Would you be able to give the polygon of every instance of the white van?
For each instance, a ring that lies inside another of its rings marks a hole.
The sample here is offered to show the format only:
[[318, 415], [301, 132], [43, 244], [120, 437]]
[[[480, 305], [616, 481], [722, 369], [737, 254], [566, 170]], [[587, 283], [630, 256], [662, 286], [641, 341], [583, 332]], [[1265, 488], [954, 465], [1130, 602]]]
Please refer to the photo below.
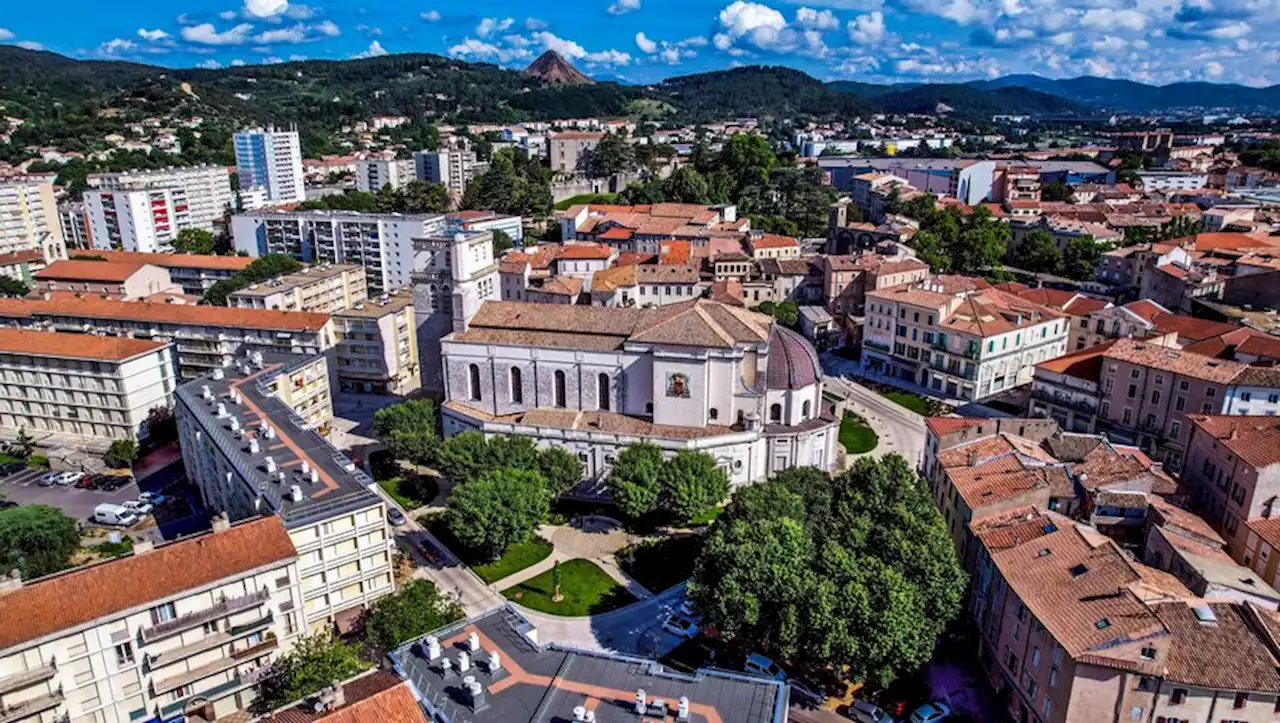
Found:
[[138, 523], [138, 517], [134, 512], [122, 506], [108, 503], [104, 503], [97, 506], [94, 513], [93, 520], [100, 524], [128, 527]]

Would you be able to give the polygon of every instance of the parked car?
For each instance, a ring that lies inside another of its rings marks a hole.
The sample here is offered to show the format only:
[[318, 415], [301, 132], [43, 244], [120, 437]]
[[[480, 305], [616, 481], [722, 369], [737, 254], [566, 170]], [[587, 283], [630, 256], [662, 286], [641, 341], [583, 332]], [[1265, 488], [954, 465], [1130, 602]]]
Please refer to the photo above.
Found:
[[822, 693], [806, 683], [797, 678], [792, 678], [787, 681], [790, 688], [790, 699], [793, 703], [809, 709], [816, 709], [826, 700], [826, 696]]
[[113, 475], [101, 475], [102, 479], [98, 484], [96, 488], [105, 491], [114, 491], [130, 484], [133, 480], [130, 478]]
[[20, 505], [15, 502], [7, 500], [0, 500], [0, 509], [7, 509], [17, 507]]
[[848, 716], [859, 723], [898, 723], [891, 715], [872, 703], [865, 701], [855, 701], [848, 711]]
[[786, 672], [770, 659], [760, 654], [752, 653], [747, 656], [744, 666], [744, 670], [748, 673], [778, 680], [786, 680], [787, 676]]
[[38, 481], [38, 485], [42, 487], [48, 487], [57, 484], [57, 480], [62, 476], [63, 472], [50, 472], [41, 476]]
[[63, 472], [55, 482], [60, 486], [70, 486], [85, 478], [85, 474], [82, 472], [69, 472]]
[[131, 526], [139, 522], [136, 514], [124, 506], [107, 503], [96, 506], [93, 518], [94, 522], [101, 524], [115, 526]]
[[[148, 503], [157, 506], [165, 504], [169, 499], [169, 497], [161, 493], [149, 492], [141, 492], [138, 496], [138, 501]], [[125, 484], [129, 483], [125, 480]], [[123, 480], [126, 478], [120, 478]]]
[[673, 613], [666, 618], [663, 623], [663, 630], [685, 638], [692, 638], [697, 634], [699, 627], [695, 621], [678, 613]]
[[388, 509], [387, 517], [389, 522], [394, 526], [400, 526], [406, 524], [407, 521], [404, 515], [399, 508], [392, 507]]
[[679, 610], [680, 613], [688, 617], [697, 617], [697, 613], [694, 608], [692, 601], [686, 598], [681, 604]]
[[135, 513], [137, 516], [142, 517], [150, 514], [154, 511], [154, 507], [150, 503], [132, 500], [121, 502], [121, 506]]
[[932, 702], [921, 706], [914, 711], [910, 717], [910, 723], [934, 723], [941, 721], [950, 716], [952, 712], [948, 705], [942, 702]]
[[22, 462], [10, 462], [8, 463], [0, 464], [0, 475], [7, 476], [12, 475], [27, 469], [27, 465]]

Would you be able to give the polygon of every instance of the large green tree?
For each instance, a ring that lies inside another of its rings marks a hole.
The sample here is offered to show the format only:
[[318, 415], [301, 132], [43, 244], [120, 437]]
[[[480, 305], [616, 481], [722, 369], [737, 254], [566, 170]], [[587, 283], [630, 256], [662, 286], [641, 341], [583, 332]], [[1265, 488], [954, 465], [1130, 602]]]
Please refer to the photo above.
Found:
[[682, 450], [664, 463], [659, 474], [661, 490], [660, 506], [679, 519], [687, 521], [724, 501], [730, 491], [730, 481], [727, 472], [717, 465], [714, 457], [704, 451]]
[[682, 203], [703, 204], [708, 202], [709, 187], [704, 176], [691, 166], [685, 165], [677, 169], [661, 186], [665, 200]]
[[438, 428], [438, 410], [433, 400], [425, 398], [405, 401], [383, 408], [375, 412], [373, 420], [373, 430], [375, 437], [384, 438], [395, 431], [416, 432], [435, 434]]
[[452, 208], [452, 202], [448, 190], [441, 184], [415, 180], [408, 183], [397, 192], [391, 211], [414, 214], [427, 213], [446, 213]]
[[418, 637], [463, 618], [465, 614], [461, 606], [455, 601], [442, 595], [433, 583], [425, 580], [412, 580], [399, 588], [394, 594], [379, 599], [371, 611], [367, 613], [364, 623], [364, 631], [369, 642], [378, 649], [385, 652], [411, 639]]
[[472, 552], [486, 559], [497, 559], [510, 545], [526, 541], [546, 518], [551, 502], [542, 474], [534, 470], [507, 468], [485, 472], [478, 477], [455, 487], [448, 500], [447, 523], [451, 534]]
[[634, 170], [636, 163], [636, 154], [626, 135], [622, 133], [607, 133], [599, 142], [589, 155], [588, 172], [593, 176], [599, 178], [605, 178]]
[[618, 454], [606, 483], [606, 487], [615, 504], [624, 515], [633, 518], [642, 517], [657, 508], [662, 489], [661, 474], [664, 464], [662, 450], [654, 444], [638, 443], [626, 447]]
[[1046, 231], [1038, 229], [1027, 234], [1012, 252], [1012, 264], [1024, 270], [1039, 273], [1056, 273], [1062, 260], [1062, 254], [1058, 249], [1052, 236]]
[[218, 281], [205, 292], [204, 302], [213, 305], [225, 306], [229, 295], [252, 284], [264, 281], [297, 271], [303, 267], [302, 263], [291, 256], [280, 254], [270, 254], [257, 259], [231, 278]]
[[196, 228], [188, 228], [180, 230], [172, 244], [175, 251], [196, 254], [213, 254], [215, 250], [216, 238], [213, 233], [207, 230]]
[[1062, 254], [1059, 273], [1063, 276], [1071, 279], [1083, 281], [1092, 279], [1096, 269], [1102, 260], [1103, 250], [1091, 235], [1087, 235], [1070, 239], [1064, 248]]
[[79, 546], [80, 536], [76, 521], [55, 507], [42, 505], [25, 505], [0, 510], [0, 570], [18, 569], [23, 579], [30, 579], [57, 572], [68, 567], [72, 555]]
[[565, 448], [552, 446], [541, 450], [537, 462], [537, 468], [545, 479], [548, 491], [553, 497], [558, 497], [571, 489], [583, 480], [583, 471], [582, 464], [577, 455]]
[[476, 477], [481, 473], [491, 468], [488, 455], [488, 443], [480, 432], [469, 431], [449, 438], [440, 445], [437, 455], [437, 465], [440, 472], [448, 477], [456, 484], [463, 483]]
[[274, 674], [263, 682], [260, 707], [263, 712], [294, 702], [313, 694], [337, 681], [342, 681], [372, 667], [371, 663], [361, 660], [356, 648], [327, 633], [318, 633], [304, 636], [295, 641], [292, 650], [281, 657], [274, 665]]
[[938, 636], [961, 611], [966, 580], [948, 533], [922, 481], [906, 460], [896, 454], [877, 460], [864, 458], [832, 481], [822, 472], [794, 470], [740, 491], [712, 528], [689, 590], [699, 613], [730, 642], [742, 641], [801, 668], [816, 670], [835, 667], [854, 679], [883, 684], [926, 663], [932, 656]]

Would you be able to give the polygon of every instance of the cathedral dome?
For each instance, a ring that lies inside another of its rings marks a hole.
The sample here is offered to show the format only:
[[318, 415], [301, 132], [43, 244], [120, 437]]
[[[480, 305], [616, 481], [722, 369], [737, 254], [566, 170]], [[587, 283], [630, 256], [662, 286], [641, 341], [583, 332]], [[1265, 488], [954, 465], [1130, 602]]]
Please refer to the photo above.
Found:
[[775, 323], [770, 333], [770, 344], [766, 380], [768, 389], [801, 389], [817, 383], [822, 374], [817, 354], [813, 346], [799, 334]]

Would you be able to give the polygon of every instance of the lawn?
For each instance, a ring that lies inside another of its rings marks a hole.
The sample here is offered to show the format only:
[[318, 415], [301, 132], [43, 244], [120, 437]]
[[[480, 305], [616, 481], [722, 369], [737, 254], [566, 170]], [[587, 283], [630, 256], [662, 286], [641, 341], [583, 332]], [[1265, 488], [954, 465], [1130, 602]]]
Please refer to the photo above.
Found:
[[513, 545], [498, 559], [490, 563], [472, 566], [472, 570], [487, 584], [492, 584], [541, 561], [551, 554], [553, 547], [551, 543], [541, 538], [535, 538], [530, 541]]
[[878, 438], [874, 431], [862, 417], [852, 413], [846, 413], [841, 422], [838, 435], [839, 441], [845, 448], [848, 454], [859, 454], [871, 451], [875, 448], [878, 442]]
[[924, 398], [918, 395], [912, 393], [900, 391], [886, 391], [879, 394], [910, 410], [919, 414], [927, 416], [929, 414], [928, 401]]
[[562, 200], [553, 205], [555, 210], [564, 211], [574, 205], [591, 204], [612, 204], [616, 202], [617, 198], [617, 194], [607, 193], [588, 193], [576, 195]]
[[583, 616], [601, 613], [627, 605], [636, 600], [631, 594], [592, 562], [582, 559], [572, 559], [560, 565], [562, 601], [554, 603], [554, 570], [549, 570], [525, 582], [503, 591], [505, 597], [533, 610], [564, 616]]
[[695, 562], [701, 553], [705, 540], [703, 534], [688, 534], [663, 539], [638, 543], [619, 552], [616, 556], [622, 569], [645, 588], [656, 594], [692, 577]]
[[430, 503], [436, 496], [438, 488], [434, 480], [428, 477], [407, 477], [397, 476], [387, 479], [383, 479], [378, 482], [379, 486], [401, 506], [406, 511], [413, 510]]

